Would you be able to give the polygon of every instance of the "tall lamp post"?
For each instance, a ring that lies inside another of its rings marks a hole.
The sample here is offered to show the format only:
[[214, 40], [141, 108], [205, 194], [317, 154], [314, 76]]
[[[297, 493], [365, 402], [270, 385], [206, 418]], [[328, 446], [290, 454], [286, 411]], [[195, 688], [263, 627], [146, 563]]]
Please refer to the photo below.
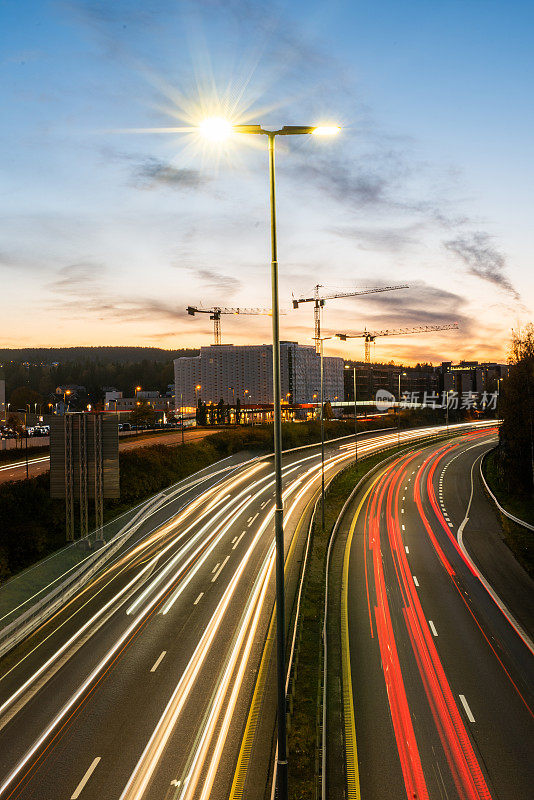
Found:
[[331, 135], [340, 132], [339, 126], [284, 126], [277, 130], [267, 130], [258, 125], [233, 125], [229, 121], [218, 118], [210, 118], [201, 123], [200, 130], [206, 137], [216, 141], [223, 139], [234, 133], [265, 135], [268, 139], [270, 197], [271, 245], [271, 276], [273, 355], [273, 423], [275, 487], [275, 518], [276, 576], [277, 665], [278, 727], [277, 780], [278, 800], [288, 800], [288, 777], [286, 715], [285, 670], [285, 603], [284, 580], [284, 542], [282, 488], [282, 450], [279, 307], [275, 180], [275, 136], [300, 135]]
[[320, 407], [321, 405], [320, 418], [321, 446], [321, 471], [322, 523], [322, 530], [325, 531], [325, 492], [324, 469], [325, 452], [324, 441], [324, 360], [323, 345], [324, 341], [329, 339], [332, 337], [322, 337], [319, 339], [320, 343]]
[[400, 446], [400, 412], [401, 390], [401, 377], [406, 377], [407, 373], [405, 372], [399, 372], [398, 379], [398, 446]]
[[450, 388], [446, 393], [446, 430], [448, 434], [449, 426], [449, 395], [454, 392]]
[[[357, 437], [357, 391], [356, 370], [356, 366], [352, 367], [353, 371], [353, 385], [354, 407], [354, 421], [355, 443], [355, 466], [358, 462]], [[352, 368], [348, 365], [345, 365], [344, 369], [349, 370]]]

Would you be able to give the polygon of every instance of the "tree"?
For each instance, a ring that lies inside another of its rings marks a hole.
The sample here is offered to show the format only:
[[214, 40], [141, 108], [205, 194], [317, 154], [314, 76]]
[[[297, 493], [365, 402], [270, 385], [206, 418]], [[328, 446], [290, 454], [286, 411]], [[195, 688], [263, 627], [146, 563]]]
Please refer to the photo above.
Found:
[[522, 332], [513, 332], [509, 358], [510, 366], [509, 377], [502, 382], [499, 401], [499, 413], [503, 421], [500, 431], [500, 469], [510, 492], [518, 494], [532, 494], [534, 483], [534, 326], [529, 323]]
[[8, 427], [20, 437], [24, 430], [24, 424], [22, 419], [20, 415], [10, 413], [7, 418], [7, 423]]
[[10, 405], [13, 410], [19, 409], [26, 409], [27, 405], [29, 405], [32, 412], [35, 404], [42, 405], [44, 401], [42, 396], [34, 390], [26, 386], [20, 386], [12, 391], [10, 398]]
[[150, 425], [154, 424], [155, 418], [155, 411], [147, 402], [141, 402], [131, 413], [130, 420], [133, 424], [146, 424]]

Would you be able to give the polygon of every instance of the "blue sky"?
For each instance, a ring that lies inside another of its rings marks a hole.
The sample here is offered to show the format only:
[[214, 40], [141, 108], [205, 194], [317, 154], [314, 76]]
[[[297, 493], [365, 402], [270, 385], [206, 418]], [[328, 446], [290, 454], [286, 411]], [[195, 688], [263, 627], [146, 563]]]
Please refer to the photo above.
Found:
[[[236, 137], [226, 146], [207, 146], [196, 134], [138, 133], [138, 129], [196, 124], [205, 115], [232, 112], [235, 118], [271, 125], [340, 121], [343, 135], [329, 140], [304, 137], [281, 142], [277, 159], [282, 303], [289, 308], [291, 295], [321, 282], [331, 289], [409, 282], [410, 290], [327, 304], [325, 329], [352, 330], [459, 321], [461, 333], [378, 340], [376, 358], [415, 361], [454, 358], [503, 358], [511, 329], [532, 319], [534, 284], [532, 267], [533, 103], [534, 61], [531, 44], [534, 5], [526, 2], [295, 2], [270, 5], [242, 0], [91, 2], [5, 2], [0, 3], [0, 92], [3, 111], [0, 132], [3, 157], [0, 205], [1, 345], [6, 346], [85, 344], [130, 344], [178, 347], [211, 342], [209, 320], [185, 316], [187, 305], [269, 306], [267, 157], [259, 142]], [[222, 341], [269, 341], [269, 317], [225, 319]], [[283, 315], [282, 334], [305, 343], [311, 335], [311, 307]], [[359, 342], [330, 346], [331, 352], [359, 356]]]

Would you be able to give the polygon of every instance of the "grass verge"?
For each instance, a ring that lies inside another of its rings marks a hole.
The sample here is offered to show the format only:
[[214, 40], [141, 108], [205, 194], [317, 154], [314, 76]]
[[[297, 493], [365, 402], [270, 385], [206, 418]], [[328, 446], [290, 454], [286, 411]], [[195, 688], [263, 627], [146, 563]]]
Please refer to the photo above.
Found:
[[[530, 496], [515, 496], [509, 493], [506, 487], [499, 465], [498, 448], [487, 454], [483, 461], [483, 468], [484, 476], [491, 490], [502, 507], [515, 516], [534, 526], [534, 499]], [[530, 576], [534, 579], [534, 532], [515, 523], [500, 512], [504, 540], [516, 558]]]

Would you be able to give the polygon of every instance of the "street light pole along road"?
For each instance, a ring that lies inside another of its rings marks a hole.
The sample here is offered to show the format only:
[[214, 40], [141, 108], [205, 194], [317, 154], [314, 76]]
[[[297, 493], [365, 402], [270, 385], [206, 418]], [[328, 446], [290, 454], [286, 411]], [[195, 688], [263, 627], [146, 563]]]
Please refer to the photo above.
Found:
[[[357, 437], [357, 387], [356, 370], [356, 366], [352, 366], [353, 374], [353, 379], [354, 419], [355, 443], [355, 465], [357, 465], [358, 460]], [[350, 365], [345, 365], [345, 370], [351, 369]]]
[[284, 542], [282, 485], [281, 383], [279, 315], [278, 258], [277, 251], [275, 163], [275, 137], [281, 135], [331, 135], [340, 132], [339, 126], [284, 126], [278, 130], [267, 130], [258, 125], [234, 125], [224, 119], [214, 118], [203, 121], [199, 130], [209, 139], [220, 140], [233, 133], [256, 134], [268, 136], [271, 233], [271, 284], [272, 306], [273, 362], [273, 422], [275, 485], [275, 516], [276, 578], [277, 681], [278, 723], [276, 776], [278, 795], [278, 800], [288, 800], [288, 774], [285, 679], [285, 602], [284, 579]]

